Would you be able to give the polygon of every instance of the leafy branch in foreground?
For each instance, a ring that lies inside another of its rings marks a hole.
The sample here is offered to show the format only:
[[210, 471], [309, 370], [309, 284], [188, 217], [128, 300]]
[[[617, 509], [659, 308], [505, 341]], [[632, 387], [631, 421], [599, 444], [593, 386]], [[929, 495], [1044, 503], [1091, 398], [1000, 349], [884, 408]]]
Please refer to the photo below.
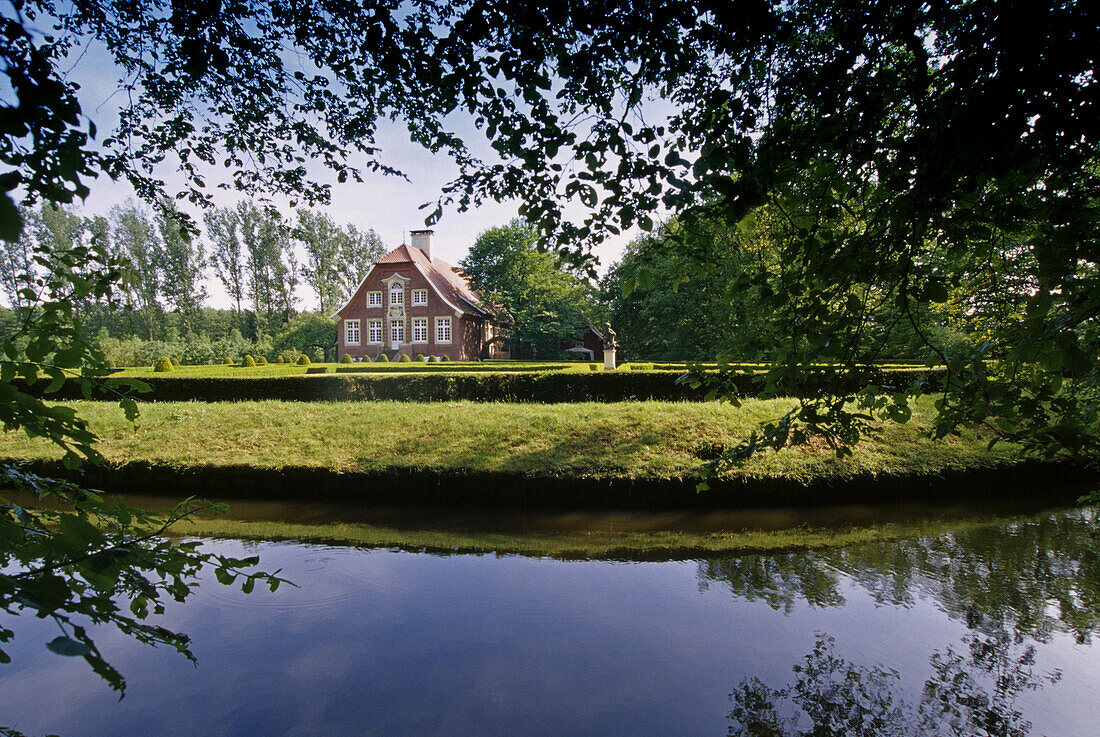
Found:
[[[200, 551], [198, 541], [175, 542], [165, 537], [166, 531], [177, 522], [203, 511], [223, 511], [225, 506], [189, 499], [163, 514], [138, 511], [120, 501], [107, 501], [99, 494], [67, 482], [42, 477], [12, 468], [0, 470], [0, 482], [34, 494], [36, 505], [32, 508], [0, 498], [0, 568], [8, 572], [0, 574], [0, 610], [12, 615], [26, 613], [55, 622], [60, 633], [45, 646], [58, 655], [81, 657], [116, 690], [124, 693], [125, 679], [103, 656], [88, 633], [88, 625], [111, 625], [139, 642], [153, 646], [167, 645], [194, 661], [187, 636], [146, 621], [150, 614], [163, 614], [168, 599], [183, 603], [196, 587], [195, 578], [206, 567], [213, 570], [219, 582], [228, 585], [240, 580], [242, 592], [250, 593], [259, 581], [274, 592], [283, 581], [277, 575], [249, 570], [258, 563], [258, 557], [236, 558]], [[14, 630], [0, 624], [0, 644], [13, 639]], [[10, 656], [0, 647], [0, 663], [10, 662]]]

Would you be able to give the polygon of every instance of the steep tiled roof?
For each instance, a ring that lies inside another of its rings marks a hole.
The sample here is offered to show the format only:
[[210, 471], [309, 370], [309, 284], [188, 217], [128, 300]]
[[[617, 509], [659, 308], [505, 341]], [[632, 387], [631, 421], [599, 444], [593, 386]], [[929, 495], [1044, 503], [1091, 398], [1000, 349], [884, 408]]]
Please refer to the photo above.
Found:
[[492, 306], [485, 303], [473, 289], [465, 277], [450, 265], [438, 258], [429, 259], [419, 248], [415, 248], [402, 244], [379, 259], [375, 265], [388, 264], [411, 263], [419, 267], [426, 277], [443, 297], [465, 312], [473, 314], [494, 313]]

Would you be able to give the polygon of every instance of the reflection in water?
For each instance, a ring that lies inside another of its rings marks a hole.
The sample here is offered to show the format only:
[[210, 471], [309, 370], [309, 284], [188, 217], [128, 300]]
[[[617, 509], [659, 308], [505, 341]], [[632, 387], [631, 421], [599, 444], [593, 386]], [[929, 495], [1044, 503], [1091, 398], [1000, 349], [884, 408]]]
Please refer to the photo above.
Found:
[[906, 699], [897, 670], [859, 666], [836, 654], [833, 638], [820, 635], [813, 650], [792, 668], [796, 674], [793, 684], [774, 690], [755, 677], [745, 679], [729, 697], [734, 705], [729, 715], [729, 735], [760, 737], [968, 737], [1027, 737], [1032, 725], [1017, 707], [1017, 697], [1060, 679], [1060, 673], [1035, 673], [1035, 647], [1017, 645], [1009, 634], [1002, 632], [985, 636], [975, 635], [965, 638], [965, 653], [950, 648], [931, 657], [932, 671], [917, 702]]
[[892, 541], [843, 549], [717, 559], [700, 561], [698, 574], [702, 586], [722, 585], [742, 599], [763, 601], [776, 610], [787, 612], [800, 601], [819, 607], [843, 606], [845, 601], [840, 584], [841, 577], [856, 582], [879, 603], [910, 607], [919, 597], [933, 600], [944, 612], [975, 630], [989, 633], [1007, 626], [1018, 636], [1028, 636], [1043, 642], [1056, 629], [1071, 632], [1078, 643], [1086, 643], [1100, 626], [1100, 524], [1096, 510], [1084, 510], [1072, 513], [1050, 515], [932, 537]]
[[[1026, 735], [1078, 735], [1095, 734], [1100, 718], [1094, 684], [1100, 681], [1100, 644], [1097, 639], [1100, 592], [1096, 512], [1077, 510], [920, 539], [898, 540], [840, 550], [660, 562], [570, 561], [519, 555], [440, 555], [285, 542], [209, 541], [203, 544], [223, 554], [256, 554], [301, 587], [245, 597], [235, 589], [203, 584], [190, 604], [169, 608], [162, 623], [192, 635], [199, 666], [103, 632], [103, 644], [112, 662], [130, 677], [131, 689], [123, 701], [79, 666], [50, 654], [43, 645], [54, 636], [49, 622], [31, 621], [14, 644], [12, 664], [0, 666], [0, 722], [27, 735], [73, 737], [342, 735], [553, 735], [803, 735], [816, 718], [839, 734], [890, 734], [888, 723], [907, 726], [903, 734], [981, 734]], [[1066, 675], [1054, 686], [1055, 669]]]

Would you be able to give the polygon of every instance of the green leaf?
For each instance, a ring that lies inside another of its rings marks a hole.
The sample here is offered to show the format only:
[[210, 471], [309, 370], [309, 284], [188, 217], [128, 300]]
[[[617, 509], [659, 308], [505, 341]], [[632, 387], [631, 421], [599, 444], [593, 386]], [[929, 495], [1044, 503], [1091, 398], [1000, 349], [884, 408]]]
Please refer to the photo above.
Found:
[[89, 655], [92, 651], [89, 646], [65, 636], [59, 636], [45, 645], [49, 650], [59, 655], [70, 657], [83, 657]]

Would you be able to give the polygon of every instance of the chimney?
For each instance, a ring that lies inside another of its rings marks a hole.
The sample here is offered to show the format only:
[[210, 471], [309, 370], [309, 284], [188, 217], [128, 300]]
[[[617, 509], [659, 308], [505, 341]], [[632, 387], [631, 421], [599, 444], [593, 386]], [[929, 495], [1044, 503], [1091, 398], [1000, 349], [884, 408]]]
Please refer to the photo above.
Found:
[[420, 250], [426, 255], [430, 262], [433, 257], [433, 249], [434, 231], [430, 230], [415, 230], [410, 232], [411, 240], [411, 246]]

